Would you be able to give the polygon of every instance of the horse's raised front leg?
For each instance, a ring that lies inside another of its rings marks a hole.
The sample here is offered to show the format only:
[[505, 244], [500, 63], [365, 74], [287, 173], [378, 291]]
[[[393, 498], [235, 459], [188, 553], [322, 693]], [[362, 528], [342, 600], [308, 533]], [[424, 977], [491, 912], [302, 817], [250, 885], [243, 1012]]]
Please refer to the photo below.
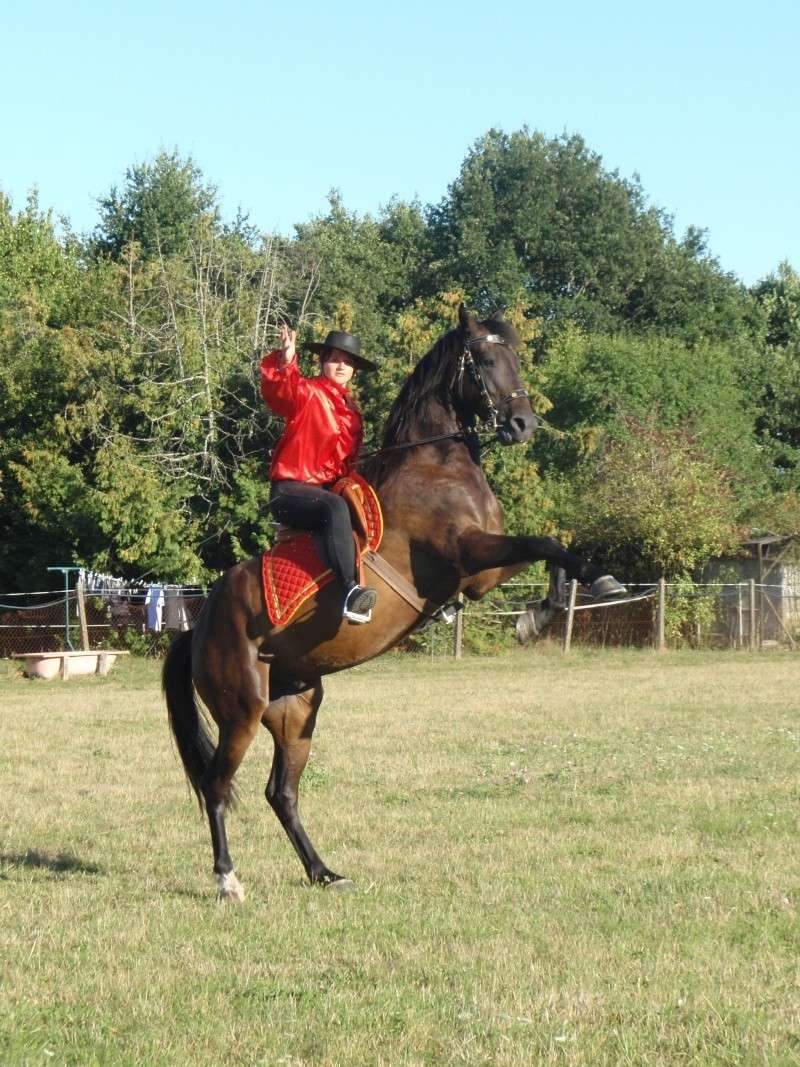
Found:
[[551, 537], [513, 536], [491, 533], [474, 528], [463, 532], [458, 539], [459, 561], [462, 575], [466, 577], [497, 568], [510, 574], [530, 563], [545, 561], [552, 568], [561, 568], [569, 579], [576, 579], [582, 584], [588, 586], [593, 597], [600, 599], [625, 594], [625, 587], [613, 577], [604, 573], [599, 566], [568, 550], [557, 540]]
[[353, 888], [353, 883], [330, 870], [316, 852], [300, 820], [298, 809], [298, 792], [299, 782], [308, 760], [317, 713], [323, 694], [321, 680], [302, 692], [292, 685], [282, 686], [278, 680], [272, 678], [271, 699], [262, 721], [272, 735], [275, 747], [272, 767], [266, 790], [266, 798], [273, 809], [298, 855], [311, 883], [342, 890]]
[[565, 573], [562, 568], [554, 564], [548, 564], [549, 576], [549, 586], [547, 594], [544, 598], [538, 601], [529, 601], [526, 605], [526, 609], [517, 619], [515, 628], [519, 640], [523, 643], [541, 635], [546, 626], [551, 622], [557, 608], [564, 608], [566, 600]]
[[548, 594], [543, 600], [528, 605], [526, 611], [518, 618], [516, 628], [519, 639], [524, 642], [539, 635], [552, 618], [556, 608], [563, 605], [565, 597], [565, 575], [589, 586], [592, 595], [599, 601], [625, 595], [626, 588], [612, 576], [603, 573], [599, 567], [568, 551], [555, 538], [515, 537], [492, 534], [476, 529], [468, 531], [459, 539], [460, 561], [463, 576], [478, 574], [477, 579], [464, 588], [465, 594], [477, 599], [500, 582], [513, 576], [530, 563], [542, 560], [547, 561], [550, 578]]

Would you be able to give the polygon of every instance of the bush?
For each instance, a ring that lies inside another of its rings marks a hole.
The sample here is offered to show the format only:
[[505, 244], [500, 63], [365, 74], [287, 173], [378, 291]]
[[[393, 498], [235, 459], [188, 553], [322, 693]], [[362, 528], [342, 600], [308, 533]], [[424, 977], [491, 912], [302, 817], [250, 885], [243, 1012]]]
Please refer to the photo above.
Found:
[[679, 576], [694, 573], [710, 559], [724, 554], [739, 542], [741, 533], [736, 523], [737, 509], [730, 473], [721, 469], [705, 452], [688, 427], [661, 429], [627, 420], [624, 435], [609, 439], [581, 472], [572, 511], [576, 539], [629, 580], [639, 577], [649, 580], [656, 575]]

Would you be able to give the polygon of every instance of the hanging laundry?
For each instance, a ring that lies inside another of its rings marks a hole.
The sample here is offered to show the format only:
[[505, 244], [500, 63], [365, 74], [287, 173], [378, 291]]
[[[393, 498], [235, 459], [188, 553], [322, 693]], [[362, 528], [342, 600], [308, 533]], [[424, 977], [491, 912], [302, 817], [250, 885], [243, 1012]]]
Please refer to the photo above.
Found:
[[137, 616], [136, 608], [144, 607], [146, 629], [156, 632], [163, 630], [184, 631], [191, 629], [191, 620], [199, 609], [196, 601], [205, 599], [207, 589], [198, 585], [181, 586], [176, 584], [150, 583], [140, 578], [125, 579], [92, 570], [83, 570], [82, 575], [87, 592], [103, 601], [112, 625], [123, 625], [134, 620]]
[[165, 600], [162, 586], [158, 585], [150, 585], [144, 599], [146, 614], [147, 628], [153, 631], [160, 632], [162, 628], [162, 614]]
[[165, 598], [164, 619], [164, 628], [168, 630], [185, 631], [189, 629], [188, 615], [184, 596], [180, 586], [165, 586], [164, 591]]

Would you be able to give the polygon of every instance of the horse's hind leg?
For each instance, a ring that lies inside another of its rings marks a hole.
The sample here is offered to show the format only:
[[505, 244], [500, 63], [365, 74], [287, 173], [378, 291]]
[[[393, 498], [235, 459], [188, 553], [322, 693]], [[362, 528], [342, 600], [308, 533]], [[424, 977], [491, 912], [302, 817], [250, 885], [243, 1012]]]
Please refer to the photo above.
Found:
[[[165, 665], [165, 683], [171, 722], [190, 781], [204, 803], [208, 816], [213, 847], [214, 869], [220, 900], [243, 901], [244, 893], [235, 873], [227, 842], [225, 814], [232, 798], [234, 777], [269, 705], [269, 663], [259, 655], [259, 637], [249, 635], [250, 624], [259, 619], [262, 606], [259, 560], [235, 566], [213, 588], [191, 637], [191, 681], [186, 677], [181, 684], [180, 671], [186, 660], [186, 643], [173, 645], [177, 650]], [[220, 730], [216, 747], [201, 728], [193, 696], [192, 685]], [[191, 698], [193, 715], [183, 708]]]
[[232, 796], [234, 776], [259, 726], [260, 714], [247, 719], [223, 724], [220, 728], [219, 743], [201, 785], [209, 821], [214, 859], [214, 871], [220, 900], [240, 902], [244, 901], [244, 890], [234, 871], [234, 866], [229, 852], [225, 822], [225, 814]]
[[271, 688], [271, 700], [262, 720], [272, 735], [275, 747], [272, 767], [266, 790], [266, 796], [297, 853], [311, 883], [339, 889], [352, 889], [352, 883], [331, 871], [323, 862], [312, 845], [300, 820], [298, 809], [298, 792], [299, 782], [308, 760], [317, 713], [323, 695], [321, 683], [318, 679], [314, 686], [302, 691], [288, 687], [283, 692], [279, 683], [273, 681]]

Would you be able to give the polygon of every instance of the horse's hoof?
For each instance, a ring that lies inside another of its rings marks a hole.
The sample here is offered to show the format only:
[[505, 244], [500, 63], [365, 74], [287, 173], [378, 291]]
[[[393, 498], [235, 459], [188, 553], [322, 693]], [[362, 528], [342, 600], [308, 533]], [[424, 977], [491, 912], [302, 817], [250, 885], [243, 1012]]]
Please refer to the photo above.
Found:
[[326, 890], [332, 890], [338, 892], [351, 892], [355, 891], [355, 884], [349, 879], [340, 877], [324, 885]]
[[594, 600], [603, 600], [620, 598], [627, 595], [627, 588], [615, 578], [611, 575], [604, 575], [594, 580], [591, 585], [589, 590], [591, 595]]
[[219, 892], [217, 896], [217, 901], [220, 903], [235, 903], [239, 904], [244, 903], [245, 897], [243, 889], [236, 892], [229, 892], [227, 893]]
[[225, 903], [243, 903], [245, 899], [245, 894], [243, 886], [232, 871], [224, 875], [217, 875], [218, 889], [217, 901]]
[[518, 617], [515, 626], [516, 633], [518, 641], [523, 644], [526, 643], [539, 635], [540, 631], [536, 617], [532, 609], [529, 609]]

